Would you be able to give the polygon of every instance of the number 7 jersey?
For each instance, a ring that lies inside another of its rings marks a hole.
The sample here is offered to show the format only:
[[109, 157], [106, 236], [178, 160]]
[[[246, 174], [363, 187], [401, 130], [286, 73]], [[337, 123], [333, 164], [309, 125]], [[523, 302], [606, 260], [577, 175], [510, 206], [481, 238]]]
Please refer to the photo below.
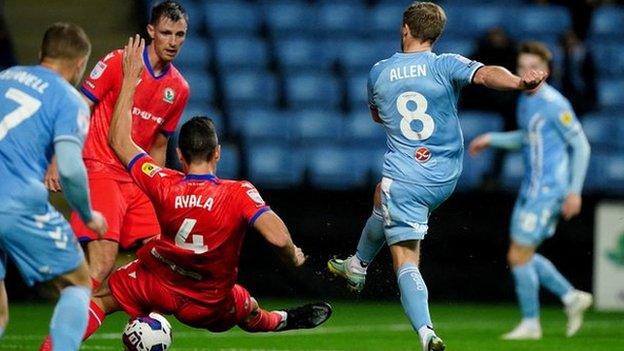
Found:
[[383, 177], [423, 185], [442, 185], [455, 182], [461, 173], [463, 154], [463, 139], [457, 113], [457, 103], [460, 89], [471, 82], [476, 71], [484, 65], [455, 54], [446, 54], [438, 55], [428, 51], [411, 53], [396, 53], [391, 57], [374, 65], [370, 72], [368, 80], [368, 96], [370, 108], [378, 112], [386, 132], [388, 149], [384, 157]]

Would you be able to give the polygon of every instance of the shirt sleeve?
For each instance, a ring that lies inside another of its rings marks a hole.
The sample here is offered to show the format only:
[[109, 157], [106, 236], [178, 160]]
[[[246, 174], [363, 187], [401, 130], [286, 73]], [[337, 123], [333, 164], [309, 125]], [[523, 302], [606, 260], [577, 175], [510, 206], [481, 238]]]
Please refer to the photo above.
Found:
[[71, 90], [65, 97], [60, 99], [54, 123], [54, 142], [63, 141], [74, 141], [82, 147], [85, 138], [89, 127], [89, 109], [85, 101], [82, 99], [74, 88], [70, 88]]
[[471, 83], [477, 70], [483, 66], [483, 64], [477, 61], [471, 60], [461, 55], [455, 54], [442, 54], [440, 57], [442, 61], [442, 66], [452, 81], [460, 87], [462, 87]]
[[117, 52], [110, 53], [99, 61], [97, 63], [83, 83], [80, 88], [80, 91], [94, 103], [97, 103], [103, 99], [106, 94], [116, 86], [120, 86], [122, 77], [122, 67], [121, 54]]
[[186, 93], [182, 95], [180, 99], [178, 99], [174, 108], [165, 121], [161, 128], [161, 133], [167, 136], [167, 137], [171, 137], [175, 132], [180, 119], [185, 108], [187, 104], [189, 92], [187, 87]]
[[252, 183], [244, 181], [246, 182], [240, 182], [240, 187], [238, 190], [238, 197], [240, 209], [243, 217], [250, 225], [253, 225], [258, 218], [265, 212], [270, 211], [270, 207], [265, 202], [258, 191]]
[[367, 85], [367, 89], [368, 103], [370, 108], [374, 110], [378, 110], [379, 109], [375, 101], [375, 93], [374, 88], [377, 81], [382, 71], [382, 60], [373, 66], [370, 71], [368, 76]]
[[555, 128], [562, 136], [568, 143], [577, 135], [582, 131], [582, 127], [575, 114], [573, 110], [568, 106], [556, 106], [552, 111], [549, 120], [554, 126]]
[[133, 180], [138, 186], [151, 200], [157, 204], [163, 202], [164, 200], [166, 190], [170, 187], [172, 176], [178, 172], [165, 168], [159, 167], [155, 161], [146, 153], [143, 152], [136, 155], [129, 163], [127, 168]]

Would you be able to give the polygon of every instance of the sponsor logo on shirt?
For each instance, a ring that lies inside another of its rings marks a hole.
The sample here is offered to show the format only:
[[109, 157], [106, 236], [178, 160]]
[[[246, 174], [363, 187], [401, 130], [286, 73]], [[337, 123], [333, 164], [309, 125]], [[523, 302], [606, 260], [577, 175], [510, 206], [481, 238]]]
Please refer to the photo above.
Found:
[[147, 176], [152, 177], [156, 174], [161, 170], [161, 168], [151, 163], [147, 162], [146, 161], [141, 167], [142, 172], [147, 175]]
[[165, 88], [163, 97], [163, 101], [168, 102], [166, 103], [172, 104], [174, 100], [175, 96], [175, 93], [173, 89], [171, 88]]
[[415, 152], [415, 158], [418, 162], [423, 163], [427, 162], [431, 157], [431, 153], [429, 149], [425, 147], [419, 147]]
[[89, 78], [93, 80], [96, 80], [101, 77], [107, 66], [104, 62], [100, 61], [99, 61], [90, 73]]
[[263, 199], [259, 193], [256, 189], [251, 189], [246, 192], [246, 193], [254, 202], [260, 206], [266, 205]]
[[132, 114], [138, 116], [143, 119], [146, 120], [150, 120], [160, 125], [164, 122], [164, 118], [159, 116], [155, 116], [151, 113], [147, 111], [144, 111], [137, 107], [133, 107], [132, 110]]

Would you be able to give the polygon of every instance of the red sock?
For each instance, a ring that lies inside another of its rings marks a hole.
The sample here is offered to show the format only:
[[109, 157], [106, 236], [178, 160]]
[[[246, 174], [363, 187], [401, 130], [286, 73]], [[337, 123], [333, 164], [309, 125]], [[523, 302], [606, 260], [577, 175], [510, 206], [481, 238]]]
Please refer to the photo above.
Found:
[[260, 309], [258, 309], [255, 316], [249, 320], [243, 322], [238, 325], [244, 330], [250, 332], [266, 332], [275, 331], [282, 321], [284, 317], [280, 313], [273, 311], [267, 311]]
[[100, 286], [101, 284], [102, 283], [94, 278], [91, 278], [92, 290], [93, 291], [95, 292]]
[[[88, 325], [82, 340], [85, 340], [93, 334], [101, 325], [106, 315], [103, 310], [92, 301], [91, 300], [89, 307], [89, 316]], [[52, 338], [48, 335], [44, 340], [39, 349], [39, 351], [52, 351]]]

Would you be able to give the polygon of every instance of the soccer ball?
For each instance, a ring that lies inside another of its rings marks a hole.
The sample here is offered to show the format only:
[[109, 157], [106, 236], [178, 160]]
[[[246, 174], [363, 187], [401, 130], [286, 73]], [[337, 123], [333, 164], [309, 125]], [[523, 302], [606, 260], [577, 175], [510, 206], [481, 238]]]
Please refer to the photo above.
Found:
[[123, 332], [122, 339], [126, 351], [162, 351], [169, 350], [172, 342], [172, 331], [171, 326], [167, 319], [161, 315], [156, 313], [150, 313], [149, 316], [143, 316], [131, 319], [127, 324]]

